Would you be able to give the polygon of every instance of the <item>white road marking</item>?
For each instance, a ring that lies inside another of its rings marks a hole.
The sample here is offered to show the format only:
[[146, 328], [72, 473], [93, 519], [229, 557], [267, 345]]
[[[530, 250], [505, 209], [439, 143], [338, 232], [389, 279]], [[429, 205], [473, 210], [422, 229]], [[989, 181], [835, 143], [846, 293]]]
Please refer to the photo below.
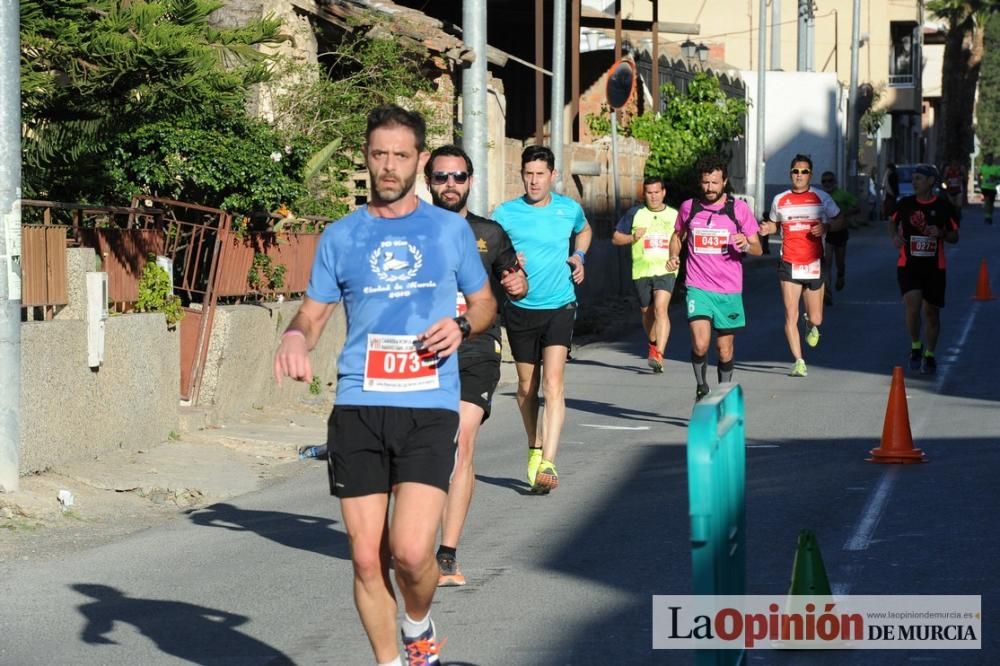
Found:
[[843, 551], [858, 551], [865, 550], [870, 546], [873, 534], [881, 518], [898, 474], [898, 466], [892, 465], [883, 473], [867, 502], [854, 532], [844, 544]]

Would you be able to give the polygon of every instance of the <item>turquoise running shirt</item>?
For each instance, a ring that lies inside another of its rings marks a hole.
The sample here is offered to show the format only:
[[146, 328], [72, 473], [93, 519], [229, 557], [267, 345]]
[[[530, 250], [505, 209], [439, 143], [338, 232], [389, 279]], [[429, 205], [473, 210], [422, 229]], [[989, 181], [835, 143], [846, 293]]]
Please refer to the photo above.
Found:
[[572, 272], [568, 260], [570, 253], [570, 241], [572, 234], [580, 232], [586, 226], [586, 219], [582, 208], [574, 199], [552, 192], [550, 204], [540, 207], [532, 206], [521, 197], [503, 203], [494, 210], [491, 217], [502, 226], [512, 241], [515, 251], [524, 255], [525, 259], [524, 269], [528, 279], [529, 290], [526, 296], [517, 302], [517, 306], [526, 309], [553, 309], [562, 307], [576, 300], [575, 286], [571, 276]]

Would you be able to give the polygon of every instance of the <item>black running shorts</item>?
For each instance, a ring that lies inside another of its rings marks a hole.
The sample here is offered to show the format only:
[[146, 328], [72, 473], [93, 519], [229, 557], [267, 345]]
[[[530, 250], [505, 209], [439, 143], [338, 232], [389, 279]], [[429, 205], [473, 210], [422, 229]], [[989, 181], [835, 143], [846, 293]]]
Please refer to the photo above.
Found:
[[660, 290], [671, 293], [674, 291], [677, 274], [667, 274], [658, 276], [638, 278], [633, 281], [636, 289], [639, 303], [642, 308], [648, 307], [653, 301], [653, 292]]
[[460, 350], [459, 357], [461, 396], [461, 401], [476, 405], [484, 410], [483, 423], [490, 417], [492, 399], [500, 378], [501, 357], [500, 353], [488, 355], [480, 354], [463, 354]]
[[448, 491], [457, 451], [458, 413], [452, 410], [385, 407], [335, 405], [328, 422], [328, 448], [334, 475], [333, 494], [342, 498], [388, 493], [395, 484], [405, 482], [423, 483]]
[[944, 270], [931, 268], [897, 267], [897, 279], [902, 295], [915, 290], [921, 292], [923, 300], [930, 304], [939, 308], [944, 307], [945, 301], [946, 274]]
[[793, 279], [792, 274], [792, 264], [785, 261], [780, 261], [778, 268], [779, 282], [788, 282], [800, 285], [811, 291], [819, 290], [824, 284], [827, 267], [825, 262], [821, 262], [821, 274], [819, 278], [813, 279]]
[[537, 363], [541, 361], [543, 347], [559, 345], [571, 350], [576, 311], [576, 302], [557, 309], [526, 309], [508, 303], [505, 309], [505, 322], [512, 355], [515, 361], [521, 363]]

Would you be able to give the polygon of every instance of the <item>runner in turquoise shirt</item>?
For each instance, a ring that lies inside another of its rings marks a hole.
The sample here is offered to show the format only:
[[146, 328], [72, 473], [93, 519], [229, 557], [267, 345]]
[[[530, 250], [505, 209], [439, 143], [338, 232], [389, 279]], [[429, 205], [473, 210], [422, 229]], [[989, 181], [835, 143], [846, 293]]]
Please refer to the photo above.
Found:
[[506, 231], [517, 252], [524, 254], [526, 271], [529, 275], [530, 285], [528, 294], [516, 303], [518, 307], [529, 309], [550, 309], [562, 307], [576, 300], [570, 265], [567, 260], [570, 255], [569, 242], [572, 234], [579, 233], [587, 226], [587, 221], [580, 205], [575, 200], [551, 191], [549, 205], [539, 207], [530, 204], [522, 197], [505, 202], [496, 208], [492, 216]]

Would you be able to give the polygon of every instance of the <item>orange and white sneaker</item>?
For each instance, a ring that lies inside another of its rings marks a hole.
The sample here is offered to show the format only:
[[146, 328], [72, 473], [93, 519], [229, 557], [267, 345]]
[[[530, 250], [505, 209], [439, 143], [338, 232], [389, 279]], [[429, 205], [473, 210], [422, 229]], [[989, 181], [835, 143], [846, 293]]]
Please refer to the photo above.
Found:
[[466, 584], [466, 579], [458, 567], [456, 559], [450, 555], [446, 554], [438, 554], [436, 558], [440, 569], [438, 587], [445, 587], [462, 586]]

